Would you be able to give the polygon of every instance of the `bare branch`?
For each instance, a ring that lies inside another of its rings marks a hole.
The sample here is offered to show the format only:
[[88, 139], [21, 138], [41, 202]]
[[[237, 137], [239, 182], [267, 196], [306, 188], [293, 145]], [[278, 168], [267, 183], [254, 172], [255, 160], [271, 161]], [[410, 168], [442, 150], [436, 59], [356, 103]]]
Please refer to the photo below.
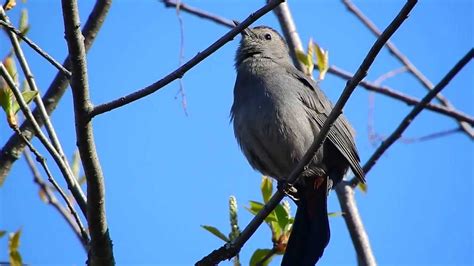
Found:
[[[373, 91], [393, 98], [404, 102], [409, 105], [416, 105], [420, 102], [418, 99], [410, 97], [399, 92], [386, 86], [381, 87], [374, 84], [368, 81], [362, 80], [359, 85], [370, 91]], [[469, 124], [474, 125], [474, 118], [471, 117], [454, 109], [445, 107], [440, 105], [429, 103], [425, 108], [432, 111], [451, 117], [457, 120], [469, 123]], [[342, 78], [348, 80], [352, 78], [353, 74], [339, 68], [335, 66], [331, 66], [327, 72]]]
[[[391, 54], [395, 56], [420, 82], [427, 90], [432, 90], [434, 86], [432, 82], [419, 70], [415, 66], [404, 54], [400, 52], [396, 46], [390, 41], [387, 41], [386, 46], [389, 50]], [[348, 9], [352, 13], [378, 38], [381, 34], [380, 30], [377, 27], [369, 18], [364, 15], [362, 11], [357, 8], [350, 0], [342, 0], [344, 4]], [[471, 126], [464, 122], [458, 121], [458, 122], [463, 129], [466, 134], [472, 139], [474, 139], [474, 130]], [[439, 94], [435, 96], [441, 104], [449, 109], [456, 109], [443, 95]]]
[[274, 8], [285, 0], [273, 0], [257, 11], [253, 13], [245, 20], [227, 33], [203, 51], [199, 53], [190, 60], [177, 69], [158, 81], [144, 88], [134, 92], [126, 96], [121, 97], [113, 101], [96, 106], [91, 113], [91, 117], [104, 113], [123, 106], [147, 96], [155, 92], [175, 80], [182, 77], [185, 73], [210, 55], [216, 51], [242, 31], [259, 18]]
[[347, 181], [343, 181], [336, 186], [336, 194], [337, 194], [343, 216], [346, 222], [358, 259], [359, 265], [377, 265], [373, 252], [371, 248], [369, 239], [361, 219], [354, 195], [354, 191], [351, 186], [349, 186]]
[[[97, 35], [97, 34], [103, 23], [110, 7], [112, 0], [98, 0], [94, 6], [83, 29], [84, 43], [87, 51], [90, 48]], [[24, 142], [15, 134], [13, 134], [2, 148], [0, 155], [0, 186], [8, 174], [13, 164], [21, 155], [25, 147]], [[60, 70], [57, 74], [45, 94], [43, 100], [47, 113], [50, 114], [54, 111], [65, 91], [69, 83], [68, 78]], [[25, 137], [30, 141], [34, 135], [34, 127], [28, 119], [21, 125], [20, 129]], [[40, 126], [43, 125], [39, 109], [37, 107], [33, 113]], [[69, 56], [64, 61], [63, 66], [65, 69], [69, 68]]]
[[[69, 71], [65, 68], [51, 56], [40, 48], [39, 46], [32, 41], [22, 33], [14, 27], [11, 23], [6, 21], [0, 20], [0, 25], [4, 27], [10, 31], [11, 32], [15, 34], [23, 40], [35, 51], [44, 58], [55, 67], [65, 75], [69, 77], [71, 75]], [[2, 13], [4, 13], [3, 10]]]
[[71, 85], [73, 97], [77, 144], [79, 151], [87, 182], [87, 217], [91, 240], [88, 258], [88, 265], [115, 265], [113, 253], [112, 244], [109, 234], [105, 209], [105, 189], [104, 178], [98, 158], [94, 141], [93, 129], [89, 114], [92, 109], [92, 103], [90, 102], [87, 70], [86, 53], [82, 34], [79, 27], [80, 23], [77, 1], [73, 0], [62, 0], [62, 6], [65, 31], [65, 35], [68, 47], [72, 72]]
[[[470, 60], [474, 58], [474, 49], [470, 49], [467, 53], [443, 78], [412, 110], [403, 120], [398, 126], [392, 134], [384, 141], [368, 160], [363, 167], [364, 172], [367, 173], [374, 166], [376, 162], [381, 156], [396, 140], [400, 138], [401, 134], [406, 130], [413, 120], [438, 93], [447, 85]], [[354, 177], [350, 182], [351, 186], [354, 187], [358, 184], [358, 180]]]
[[[51, 204], [63, 217], [71, 227], [81, 242], [84, 249], [87, 251], [89, 241], [89, 237], [78, 215], [73, 206], [73, 204], [65, 193], [56, 181], [52, 175], [48, 167], [44, 158], [31, 144], [27, 139], [23, 137], [24, 140], [29, 147], [32, 153], [36, 155], [36, 160], [41, 164], [44, 170], [47, 175], [50, 182], [59, 193], [66, 203], [69, 210], [69, 214], [64, 208], [57, 200], [54, 194], [41, 177], [41, 175], [35, 165], [32, 159], [30, 154], [25, 149], [25, 158], [32, 172], [34, 178], [34, 182], [38, 184], [40, 188], [44, 193], [47, 198], [49, 204]], [[17, 129], [15, 130], [21, 137], [21, 132]]]
[[[48, 140], [42, 131], [39, 125], [27, 104], [23, 98], [20, 91], [2, 63], [0, 63], [0, 74], [4, 79], [7, 83], [14, 95], [22, 111], [25, 116], [32, 124], [38, 138], [52, 156], [64, 177], [78, 204], [85, 215], [86, 215], [85, 208], [86, 204], [85, 199], [80, 197], [75, 197], [82, 191], [80, 187], [78, 187], [76, 179], [70, 170], [64, 162], [59, 154], [53, 146]], [[23, 134], [19, 135], [25, 138], [22, 140], [28, 140]], [[20, 128], [17, 132], [21, 132]]]
[[[232, 20], [226, 19], [207, 12], [190, 6], [185, 4], [180, 1], [179, 2], [179, 9], [202, 18], [210, 20], [222, 25], [226, 26], [230, 28], [234, 28], [235, 26]], [[164, 3], [165, 7], [177, 7], [178, 3], [177, 1], [173, 0], [163, 0], [162, 2]]]
[[[315, 137], [314, 142], [298, 164], [288, 177], [287, 181], [290, 185], [295, 182], [303, 171], [306, 166], [312, 159], [317, 151], [321, 146], [329, 131], [334, 122], [341, 113], [342, 109], [359, 82], [365, 77], [368, 70], [385, 43], [401, 25], [417, 2], [416, 0], [408, 0], [400, 12], [374, 44], [368, 53], [354, 76], [347, 84], [339, 99], [332, 110], [321, 129], [319, 134]], [[232, 242], [212, 252], [195, 264], [198, 265], [214, 265], [221, 261], [231, 258], [237, 254], [242, 247], [264, 220], [267, 215], [275, 208], [285, 195], [281, 187], [271, 198], [263, 208], [252, 220], [237, 238]]]

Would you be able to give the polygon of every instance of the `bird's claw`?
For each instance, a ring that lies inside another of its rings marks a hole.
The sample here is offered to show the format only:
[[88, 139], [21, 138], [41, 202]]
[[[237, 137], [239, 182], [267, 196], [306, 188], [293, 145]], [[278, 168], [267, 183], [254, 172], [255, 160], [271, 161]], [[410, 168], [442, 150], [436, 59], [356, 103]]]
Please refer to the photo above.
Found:
[[297, 202], [299, 201], [298, 194], [298, 190], [291, 184], [284, 181], [279, 181], [277, 187], [282, 190], [285, 194], [286, 195], [292, 199], [293, 201]]

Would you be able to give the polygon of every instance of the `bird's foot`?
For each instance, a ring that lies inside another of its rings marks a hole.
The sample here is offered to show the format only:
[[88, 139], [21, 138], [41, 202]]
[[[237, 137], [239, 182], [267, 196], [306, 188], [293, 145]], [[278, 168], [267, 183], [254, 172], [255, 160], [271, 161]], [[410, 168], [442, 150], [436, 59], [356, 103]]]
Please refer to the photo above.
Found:
[[290, 184], [285, 181], [278, 181], [277, 188], [282, 191], [296, 203], [299, 201], [298, 192], [296, 188], [291, 184]]

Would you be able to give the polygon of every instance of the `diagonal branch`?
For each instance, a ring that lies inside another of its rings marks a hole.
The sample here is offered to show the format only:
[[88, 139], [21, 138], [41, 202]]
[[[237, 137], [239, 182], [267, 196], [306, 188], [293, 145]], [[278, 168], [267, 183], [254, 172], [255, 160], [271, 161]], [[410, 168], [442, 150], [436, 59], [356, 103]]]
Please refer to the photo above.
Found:
[[[438, 93], [450, 82], [467, 63], [474, 58], [474, 49], [470, 49], [467, 53], [443, 78], [412, 110], [402, 121], [391, 135], [386, 139], [383, 142], [379, 147], [368, 160], [363, 167], [364, 172], [367, 173], [374, 166], [377, 161], [381, 156], [396, 140], [400, 138], [401, 134], [406, 130], [413, 120]], [[350, 186], [354, 187], [358, 184], [358, 180], [354, 178], [350, 182]]]
[[[366, 76], [368, 70], [385, 43], [399, 27], [408, 16], [409, 13], [416, 4], [417, 0], [408, 0], [400, 12], [385, 30], [381, 36], [379, 37], [370, 50], [354, 76], [347, 84], [339, 99], [332, 110], [321, 129], [319, 134], [315, 138], [313, 143], [309, 149], [287, 179], [290, 184], [295, 182], [321, 146], [329, 131], [332, 125], [340, 114], [342, 113], [342, 109], [359, 82]], [[271, 198], [263, 208], [252, 220], [249, 224], [235, 240], [212, 252], [195, 264], [198, 265], [214, 265], [221, 261], [235, 256], [245, 243], [249, 239], [264, 220], [265, 217], [272, 211], [285, 195], [280, 188]]]
[[[97, 0], [83, 29], [84, 43], [87, 51], [90, 48], [98, 33], [104, 21], [110, 7], [112, 0]], [[21, 155], [25, 147], [24, 142], [15, 134], [13, 134], [1, 149], [0, 158], [0, 185], [1, 185], [11, 169], [12, 165]], [[59, 71], [50, 85], [43, 98], [44, 105], [48, 114], [51, 114], [57, 106], [65, 91], [69, 83], [68, 77]], [[25, 137], [29, 140], [32, 139], [35, 133], [33, 126], [29, 120], [27, 120], [21, 125], [20, 129]], [[39, 125], [43, 126], [43, 121], [41, 118], [39, 109], [37, 107], [33, 112], [34, 117], [37, 119]], [[63, 63], [63, 67], [67, 69], [69, 68], [69, 57], [66, 57]], [[73, 193], [74, 197], [78, 200], [78, 196]]]
[[70, 77], [70, 72], [65, 68], [51, 56], [40, 48], [39, 46], [32, 41], [17, 29], [9, 22], [1, 20], [0, 21], [0, 25], [4, 27], [16, 35], [23, 40], [35, 51], [49, 62], [60, 71], [67, 76]]
[[62, 0], [62, 5], [65, 33], [70, 59], [72, 75], [71, 81], [71, 85], [73, 97], [75, 120], [77, 145], [79, 150], [87, 182], [87, 217], [91, 240], [88, 258], [88, 265], [115, 265], [112, 246], [112, 242], [110, 238], [105, 209], [105, 189], [104, 178], [96, 151], [92, 123], [89, 118], [89, 114], [92, 109], [92, 104], [90, 100], [85, 46], [80, 28], [79, 12], [76, 0]]
[[[389, 50], [391, 54], [395, 56], [420, 82], [427, 90], [432, 90], [434, 86], [432, 82], [419, 70], [415, 66], [391, 41], [387, 41], [386, 46]], [[357, 8], [350, 0], [342, 0], [347, 9], [352, 13], [377, 37], [379, 37], [381, 33], [377, 27], [369, 18], [364, 15], [362, 11]], [[461, 127], [468, 136], [472, 139], [474, 139], [474, 129], [468, 124], [464, 122], [458, 121]], [[435, 96], [441, 104], [449, 109], [456, 109], [443, 95], [439, 94]]]
[[[419, 104], [420, 100], [403, 94], [393, 89], [386, 86], [380, 86], [368, 81], [362, 80], [359, 85], [370, 91], [373, 91], [384, 95], [404, 102], [409, 105], [414, 105]], [[426, 109], [451, 117], [459, 121], [463, 121], [468, 123], [474, 126], [474, 118], [466, 114], [460, 112], [456, 110], [439, 105], [438, 104], [428, 103], [425, 108]], [[346, 71], [335, 66], [331, 66], [327, 72], [337, 76], [343, 79], [349, 80], [354, 75]]]
[[153, 93], [175, 80], [182, 77], [186, 72], [205, 59], [239, 34], [244, 29], [251, 25], [255, 21], [284, 1], [285, 0], [271, 0], [270, 2], [260, 9], [253, 13], [245, 20], [240, 24], [228, 32], [210, 46], [177, 69], [158, 81], [144, 88], [134, 92], [126, 96], [124, 96], [110, 102], [99, 105], [94, 108], [91, 113], [91, 117], [105, 113], [133, 102]]

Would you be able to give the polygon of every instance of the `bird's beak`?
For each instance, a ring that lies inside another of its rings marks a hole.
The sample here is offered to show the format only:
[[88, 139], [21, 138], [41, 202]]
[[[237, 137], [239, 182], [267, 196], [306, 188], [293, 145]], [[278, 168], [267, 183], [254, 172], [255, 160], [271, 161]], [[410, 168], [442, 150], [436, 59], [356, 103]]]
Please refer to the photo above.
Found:
[[[251, 37], [255, 36], [255, 33], [249, 28], [245, 28], [241, 33], [242, 37], [247, 36], [247, 37]], [[238, 21], [233, 20], [234, 25], [237, 26], [240, 24]]]
[[241, 32], [242, 36], [252, 36], [255, 34], [248, 28], [246, 28]]

